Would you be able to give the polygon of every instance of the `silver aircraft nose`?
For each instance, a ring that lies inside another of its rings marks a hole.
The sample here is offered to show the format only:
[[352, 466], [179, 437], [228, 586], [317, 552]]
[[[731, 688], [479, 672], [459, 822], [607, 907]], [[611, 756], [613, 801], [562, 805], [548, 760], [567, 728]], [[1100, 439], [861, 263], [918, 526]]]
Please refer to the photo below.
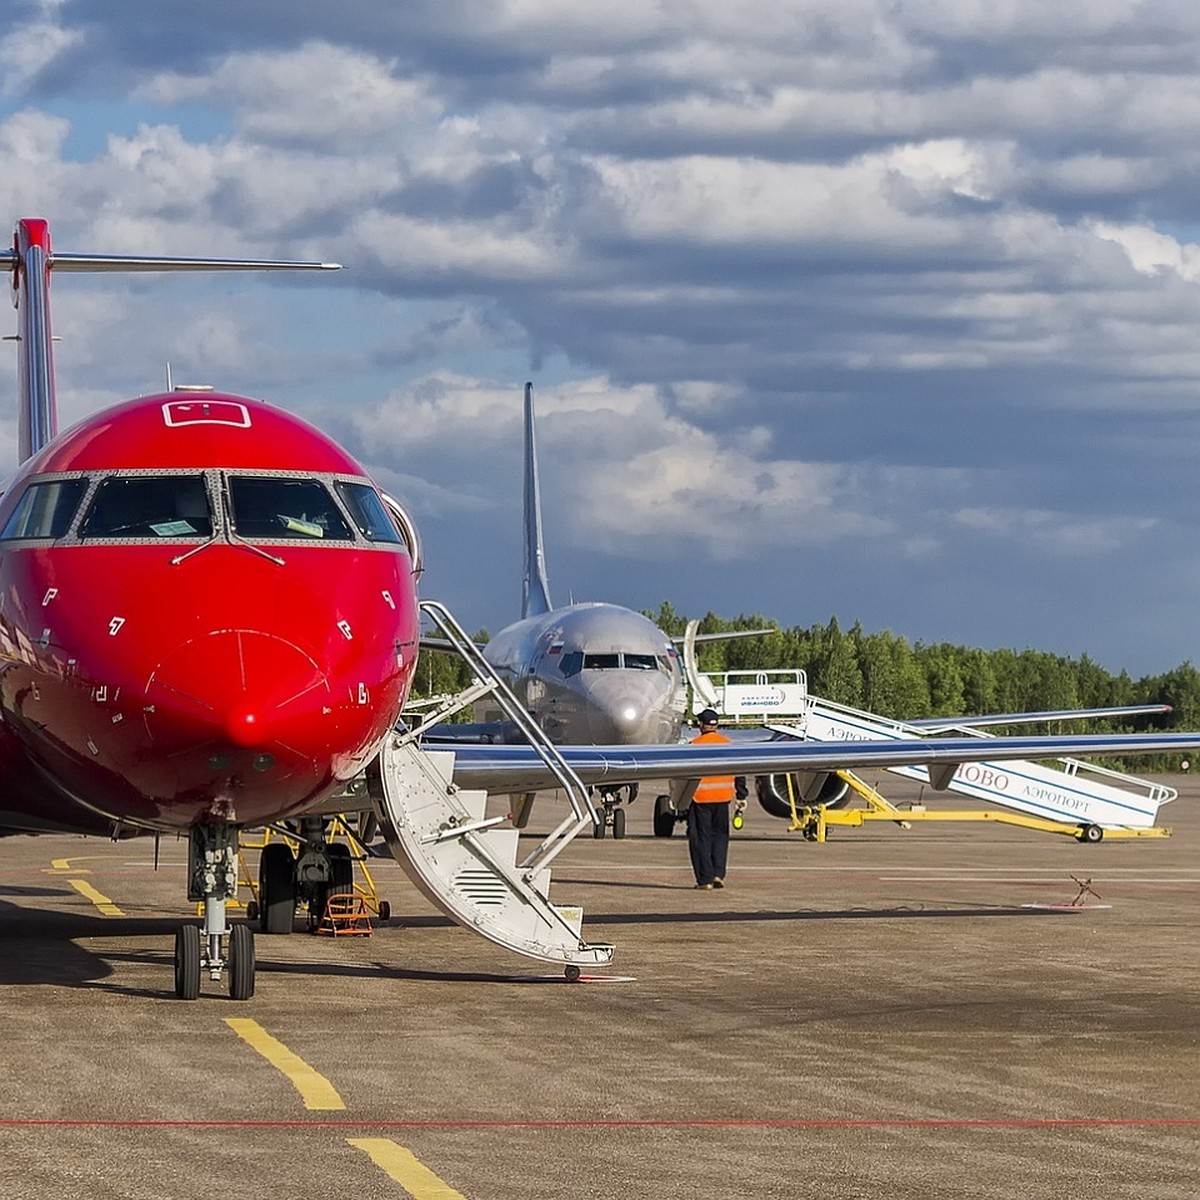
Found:
[[675, 688], [670, 678], [657, 674], [621, 670], [599, 674], [586, 687], [588, 734], [590, 743], [600, 745], [669, 743], [677, 739], [680, 717], [673, 704]]

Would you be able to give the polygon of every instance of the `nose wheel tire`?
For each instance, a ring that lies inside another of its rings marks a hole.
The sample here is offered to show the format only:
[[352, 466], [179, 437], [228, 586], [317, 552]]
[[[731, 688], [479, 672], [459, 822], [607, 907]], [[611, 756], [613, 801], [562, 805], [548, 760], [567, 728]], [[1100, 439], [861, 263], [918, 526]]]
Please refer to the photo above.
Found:
[[621, 839], [625, 837], [626, 829], [626, 814], [623, 808], [615, 808], [612, 813], [612, 835], [614, 839]]
[[603, 813], [601, 812], [593, 826], [593, 838], [597, 840], [602, 840], [605, 835], [605, 821]]
[[229, 991], [230, 998], [236, 1000], [247, 1000], [253, 996], [255, 988], [255, 969], [256, 965], [253, 932], [247, 924], [237, 924], [230, 927], [228, 953]]
[[175, 940], [174, 965], [175, 994], [179, 999], [194, 1000], [200, 995], [201, 942], [199, 925], [189, 924], [180, 927], [177, 931]]

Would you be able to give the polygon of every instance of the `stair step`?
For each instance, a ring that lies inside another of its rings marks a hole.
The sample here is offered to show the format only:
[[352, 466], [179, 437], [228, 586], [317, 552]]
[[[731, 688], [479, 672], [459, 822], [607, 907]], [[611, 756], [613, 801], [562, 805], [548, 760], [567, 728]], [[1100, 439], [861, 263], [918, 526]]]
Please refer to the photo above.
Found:
[[582, 940], [582, 909], [573, 905], [555, 905], [549, 901], [550, 867], [529, 869], [518, 866], [519, 831], [486, 817], [486, 792], [462, 791], [453, 786], [454, 751], [429, 751], [398, 735], [389, 739], [368, 772], [370, 789], [382, 831], [393, 854], [426, 897], [458, 923], [517, 953], [566, 966], [597, 966], [612, 961], [612, 945]]

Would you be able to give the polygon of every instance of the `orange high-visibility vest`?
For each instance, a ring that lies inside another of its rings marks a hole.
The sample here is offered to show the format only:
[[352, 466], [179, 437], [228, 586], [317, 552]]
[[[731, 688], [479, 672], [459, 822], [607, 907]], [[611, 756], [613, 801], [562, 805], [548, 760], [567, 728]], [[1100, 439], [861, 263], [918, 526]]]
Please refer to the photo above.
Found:
[[[735, 794], [734, 775], [706, 776], [699, 781], [692, 799], [694, 803], [716, 803], [733, 801]], [[691, 740], [691, 744], [701, 744], [730, 743], [731, 739], [718, 732], [702, 733]]]

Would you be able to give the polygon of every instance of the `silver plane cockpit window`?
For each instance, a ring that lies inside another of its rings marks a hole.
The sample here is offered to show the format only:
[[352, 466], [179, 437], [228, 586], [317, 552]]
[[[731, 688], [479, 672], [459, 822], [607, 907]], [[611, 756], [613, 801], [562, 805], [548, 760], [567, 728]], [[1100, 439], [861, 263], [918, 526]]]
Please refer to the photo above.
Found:
[[659, 667], [655, 655], [625, 652], [623, 656], [624, 666], [629, 669], [654, 671]]
[[0, 534], [0, 539], [61, 538], [66, 534], [87, 485], [86, 478], [36, 481], [27, 488]]
[[80, 529], [80, 536], [85, 539], [181, 538], [210, 537], [212, 533], [212, 515], [203, 475], [109, 477], [101, 481]]
[[617, 653], [585, 653], [582, 667], [586, 670], [606, 670], [619, 669], [621, 665], [621, 655]]
[[338, 481], [334, 485], [363, 536], [371, 541], [404, 544], [376, 490], [370, 485]]
[[268, 477], [230, 476], [228, 481], [233, 532], [239, 537], [268, 540], [353, 540], [353, 534], [325, 485], [317, 480]]

